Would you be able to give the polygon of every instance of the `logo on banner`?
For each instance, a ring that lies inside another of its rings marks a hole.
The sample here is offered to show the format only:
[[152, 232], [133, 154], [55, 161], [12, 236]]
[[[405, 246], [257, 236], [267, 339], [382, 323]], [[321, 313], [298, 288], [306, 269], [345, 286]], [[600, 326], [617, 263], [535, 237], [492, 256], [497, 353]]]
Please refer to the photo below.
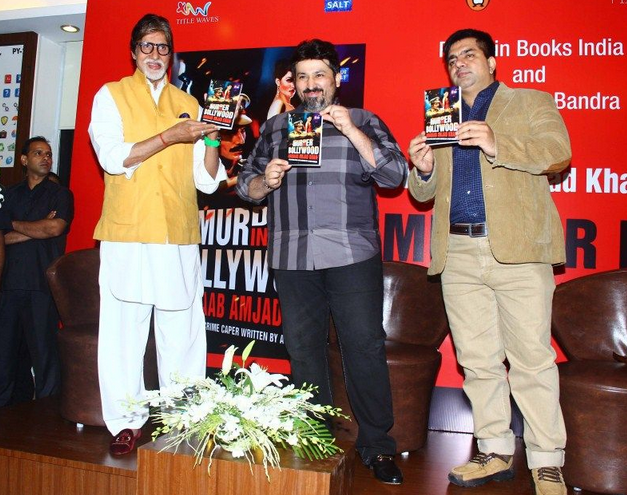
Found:
[[344, 12], [352, 10], [352, 0], [325, 0], [325, 12]]
[[490, 2], [490, 0], [466, 0], [468, 7], [475, 11], [479, 11], [483, 10], [487, 7]]
[[204, 6], [195, 6], [189, 2], [178, 2], [177, 6], [176, 13], [185, 16], [185, 18], [177, 18], [177, 24], [207, 23], [208, 22], [214, 23], [219, 21], [219, 17], [209, 15], [209, 8], [213, 5], [211, 1], [204, 3]]
[[208, 2], [202, 7], [193, 7], [191, 3], [187, 2], [178, 2], [177, 12], [186, 16], [192, 15], [195, 16], [202, 16], [207, 17], [209, 8], [212, 2]]

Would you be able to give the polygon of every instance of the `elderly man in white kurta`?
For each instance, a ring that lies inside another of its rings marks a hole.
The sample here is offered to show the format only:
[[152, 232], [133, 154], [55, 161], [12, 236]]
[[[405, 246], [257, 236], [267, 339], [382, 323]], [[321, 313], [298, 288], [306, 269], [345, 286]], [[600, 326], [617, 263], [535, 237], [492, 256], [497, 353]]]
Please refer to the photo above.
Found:
[[89, 133], [99, 161], [105, 172], [105, 195], [102, 214], [93, 236], [100, 241], [100, 293], [101, 297], [98, 363], [104, 420], [113, 437], [109, 451], [116, 456], [132, 452], [148, 415], [146, 411], [130, 412], [124, 403], [130, 398], [137, 398], [143, 393], [143, 359], [153, 310], [160, 387], [167, 386], [176, 374], [187, 377], [204, 377], [206, 364], [206, 336], [202, 301], [203, 289], [198, 246], [200, 240], [196, 188], [206, 193], [214, 192], [227, 175], [218, 158], [219, 137], [217, 127], [190, 119], [199, 115], [198, 101], [169, 83], [166, 74], [173, 46], [171, 29], [167, 20], [149, 13], [136, 24], [131, 36], [131, 54], [137, 65], [134, 75], [103, 86], [95, 96]]

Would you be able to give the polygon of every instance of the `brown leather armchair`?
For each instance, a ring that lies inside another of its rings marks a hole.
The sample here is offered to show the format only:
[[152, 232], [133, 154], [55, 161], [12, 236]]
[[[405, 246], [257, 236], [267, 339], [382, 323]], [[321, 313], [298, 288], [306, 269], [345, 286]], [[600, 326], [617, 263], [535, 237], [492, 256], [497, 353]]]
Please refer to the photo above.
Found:
[[[386, 332], [386, 351], [390, 375], [395, 423], [390, 433], [397, 443], [397, 452], [407, 452], [419, 449], [426, 442], [431, 396], [441, 361], [441, 355], [438, 350], [448, 331], [448, 325], [441, 292], [441, 285], [428, 280], [425, 267], [399, 262], [383, 262], [384, 286], [383, 326]], [[352, 416], [345, 388], [340, 353], [334, 328], [330, 334], [329, 356], [334, 400], [334, 404]], [[357, 434], [356, 421], [336, 420], [336, 435], [339, 439], [354, 440]]]
[[556, 288], [553, 305], [553, 333], [570, 361], [559, 364], [561, 395], [560, 399], [567, 430], [566, 460], [563, 470], [565, 481], [570, 485], [587, 490], [602, 493], [627, 493], [627, 364], [621, 361], [627, 354], [627, 270], [618, 270], [590, 275], [563, 283]]
[[[58, 343], [61, 365], [60, 413], [68, 421], [95, 426], [104, 426], [98, 377], [97, 356], [99, 316], [99, 292], [98, 275], [100, 262], [98, 249], [86, 249], [69, 253], [55, 260], [47, 270], [47, 279], [59, 313], [63, 326], [58, 335]], [[145, 356], [144, 366], [145, 372], [144, 377], [147, 390], [159, 388], [156, 362], [156, 350], [154, 338], [151, 332]]]

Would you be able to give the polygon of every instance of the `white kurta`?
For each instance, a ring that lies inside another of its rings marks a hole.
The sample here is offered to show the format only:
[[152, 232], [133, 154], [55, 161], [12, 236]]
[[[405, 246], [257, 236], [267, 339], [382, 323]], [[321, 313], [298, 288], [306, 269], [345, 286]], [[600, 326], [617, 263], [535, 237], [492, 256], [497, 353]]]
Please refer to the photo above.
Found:
[[[111, 292], [120, 300], [152, 304], [160, 309], [173, 310], [189, 308], [198, 283], [203, 281], [197, 267], [198, 245], [182, 246], [178, 245], [129, 243], [102, 241], [101, 245], [107, 244], [107, 259], [102, 259], [109, 273]], [[125, 174], [128, 179], [142, 163], [127, 168], [123, 166], [124, 160], [129, 156], [134, 143], [124, 142], [122, 118], [108, 88], [104, 85], [98, 92], [94, 99], [89, 133], [100, 164], [107, 173], [117, 175]], [[220, 164], [216, 178], [212, 178], [204, 166], [205, 145], [201, 139], [195, 143], [193, 152], [194, 160], [193, 168], [195, 185], [202, 192], [210, 194], [216, 190], [220, 182], [227, 179], [225, 168]], [[156, 104], [166, 82], [165, 78], [156, 89], [148, 83]]]
[[[124, 402], [129, 398], [139, 398], [144, 391], [143, 376], [143, 361], [153, 308], [160, 387], [170, 384], [175, 374], [190, 377], [204, 377], [206, 364], [206, 344], [204, 315], [202, 309], [203, 289], [198, 245], [152, 244], [102, 241], [100, 251], [101, 264], [99, 277], [101, 298], [98, 360], [103, 416], [108, 429], [114, 435], [126, 428], [139, 428], [147, 421], [147, 409], [130, 414]], [[115, 175], [125, 174], [129, 180], [141, 163], [125, 168], [123, 164], [135, 143], [124, 142], [123, 124], [121, 116], [108, 88], [104, 85], [95, 96], [89, 133], [100, 163], [107, 173]], [[196, 187], [207, 194], [212, 193], [227, 176], [221, 163], [216, 178], [212, 178], [204, 167], [205, 145], [200, 139], [193, 147], [193, 173]], [[149, 84], [155, 103], [165, 85], [165, 79], [156, 90]]]

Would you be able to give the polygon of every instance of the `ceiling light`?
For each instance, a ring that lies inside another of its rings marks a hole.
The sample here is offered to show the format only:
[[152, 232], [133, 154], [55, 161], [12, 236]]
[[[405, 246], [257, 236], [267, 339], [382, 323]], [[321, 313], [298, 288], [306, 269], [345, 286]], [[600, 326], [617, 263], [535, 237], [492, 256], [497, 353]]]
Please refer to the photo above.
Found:
[[60, 26], [61, 30], [62, 30], [68, 33], [76, 33], [80, 31], [80, 29], [76, 26], [67, 24], [65, 25]]

